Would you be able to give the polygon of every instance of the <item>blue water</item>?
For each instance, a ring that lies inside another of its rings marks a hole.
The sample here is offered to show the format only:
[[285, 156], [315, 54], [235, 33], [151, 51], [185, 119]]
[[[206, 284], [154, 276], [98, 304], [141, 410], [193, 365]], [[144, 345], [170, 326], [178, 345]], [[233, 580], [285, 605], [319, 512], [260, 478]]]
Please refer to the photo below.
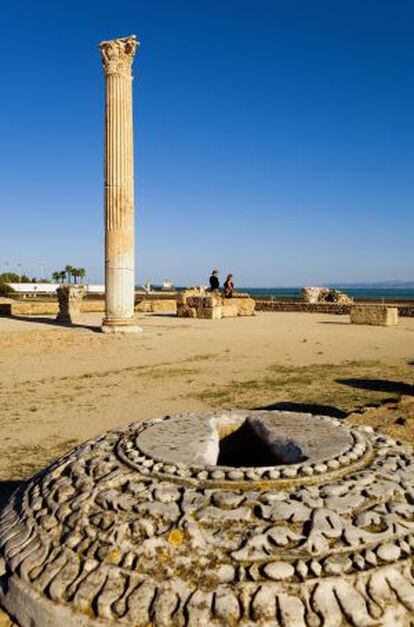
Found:
[[[385, 289], [375, 288], [362, 288], [354, 289], [343, 288], [342, 291], [357, 299], [379, 299], [399, 301], [408, 300], [414, 300], [414, 289], [409, 289], [389, 288]], [[236, 288], [241, 292], [249, 292], [253, 297], [280, 298], [299, 298], [300, 294], [300, 288], [291, 287], [293, 288]]]

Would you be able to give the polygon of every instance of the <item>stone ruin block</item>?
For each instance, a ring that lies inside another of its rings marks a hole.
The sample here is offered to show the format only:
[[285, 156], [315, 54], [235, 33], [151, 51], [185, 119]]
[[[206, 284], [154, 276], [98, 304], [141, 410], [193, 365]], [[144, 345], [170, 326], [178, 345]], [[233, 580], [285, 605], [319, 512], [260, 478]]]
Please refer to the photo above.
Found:
[[390, 626], [411, 627], [414, 608], [414, 450], [368, 427], [350, 426], [329, 417], [290, 412], [233, 410], [174, 415], [120, 427], [81, 445], [20, 486], [9, 501], [0, 518], [0, 602], [21, 627], [89, 627], [125, 625], [240, 627]]
[[81, 302], [86, 292], [85, 287], [78, 285], [62, 285], [57, 288], [57, 294], [59, 307], [59, 311], [57, 315], [56, 320], [67, 323], [73, 323], [79, 321], [81, 314]]
[[222, 313], [222, 318], [237, 317], [238, 317], [239, 313], [239, 308], [237, 303], [235, 302], [230, 302], [234, 299], [223, 299], [223, 305], [221, 309]]
[[398, 308], [384, 305], [356, 305], [351, 307], [350, 318], [352, 324], [359, 324], [381, 326], [396, 326], [398, 323]]
[[219, 292], [208, 292], [202, 288], [193, 288], [177, 294], [177, 317], [184, 317], [206, 319], [219, 319], [228, 317], [253, 316], [255, 308], [255, 301], [247, 295], [237, 295], [229, 299], [223, 298]]
[[207, 307], [203, 305], [197, 309], [197, 318], [203, 319], [207, 319], [218, 320], [222, 318], [222, 309], [221, 304], [213, 307]]
[[325, 287], [306, 287], [301, 289], [301, 297], [305, 302], [313, 304], [318, 303], [328, 303], [349, 304], [353, 302], [353, 299], [345, 293], [341, 291]]

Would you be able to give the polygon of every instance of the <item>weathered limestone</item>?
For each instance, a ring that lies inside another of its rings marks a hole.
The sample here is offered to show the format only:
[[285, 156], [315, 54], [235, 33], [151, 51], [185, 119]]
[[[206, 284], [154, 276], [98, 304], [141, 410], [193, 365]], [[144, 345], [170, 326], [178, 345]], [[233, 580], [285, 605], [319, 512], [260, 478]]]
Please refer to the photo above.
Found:
[[351, 308], [350, 315], [351, 323], [356, 324], [383, 326], [396, 326], [398, 323], [398, 308], [384, 305], [370, 305], [366, 306], [362, 305], [360, 306], [352, 306]]
[[343, 304], [348, 304], [353, 302], [352, 298], [343, 292], [333, 289], [325, 287], [306, 287], [301, 289], [301, 296], [304, 301], [308, 303], [327, 303], [329, 302]]
[[56, 294], [57, 293], [59, 309], [56, 319], [61, 322], [72, 323], [79, 322], [81, 315], [81, 302], [86, 292], [85, 287], [78, 285], [62, 285], [57, 288]]
[[177, 297], [177, 317], [208, 319], [220, 319], [229, 317], [254, 316], [255, 305], [255, 301], [246, 294], [237, 294], [231, 298], [227, 299], [222, 297], [220, 292], [208, 292], [202, 288], [198, 287], [189, 289], [179, 293]]
[[106, 310], [102, 328], [103, 332], [134, 332], [141, 331], [134, 318], [134, 174], [133, 149], [132, 75], [131, 71], [133, 60], [138, 44], [135, 36], [125, 37], [100, 43], [106, 82], [105, 115], [105, 294]]
[[94, 627], [99, 625], [210, 626], [272, 627], [369, 626], [410, 627], [414, 613], [414, 455], [411, 449], [369, 428], [351, 427], [327, 417], [295, 413], [240, 410], [192, 413], [137, 423], [111, 431], [75, 449], [17, 489], [2, 514], [0, 525], [0, 602], [22, 627]]

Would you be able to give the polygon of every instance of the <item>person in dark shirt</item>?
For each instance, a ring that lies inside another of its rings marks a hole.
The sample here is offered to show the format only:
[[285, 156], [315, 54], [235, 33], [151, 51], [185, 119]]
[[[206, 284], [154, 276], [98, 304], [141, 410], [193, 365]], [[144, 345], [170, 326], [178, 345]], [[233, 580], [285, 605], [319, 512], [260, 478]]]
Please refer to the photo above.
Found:
[[226, 298], [230, 298], [233, 296], [234, 288], [233, 275], [229, 273], [223, 285], [224, 289], [224, 297]]
[[219, 290], [220, 285], [218, 277], [218, 272], [217, 270], [213, 270], [210, 277], [209, 281], [210, 285], [210, 290], [212, 291]]

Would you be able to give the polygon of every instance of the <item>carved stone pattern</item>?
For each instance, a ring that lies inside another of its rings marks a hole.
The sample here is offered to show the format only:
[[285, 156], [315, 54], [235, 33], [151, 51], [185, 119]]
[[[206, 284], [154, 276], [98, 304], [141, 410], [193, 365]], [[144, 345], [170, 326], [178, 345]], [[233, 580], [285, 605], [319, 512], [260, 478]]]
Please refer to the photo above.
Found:
[[[410, 449], [365, 427], [350, 428], [353, 442], [348, 451], [323, 462], [264, 468], [240, 468], [171, 464], [150, 457], [137, 448], [139, 433], [161, 421], [148, 421], [110, 432], [75, 449], [41, 473], [14, 494], [1, 519], [0, 538], [4, 572], [0, 587], [0, 599], [9, 610], [15, 610], [12, 598], [26, 599], [45, 609], [59, 606], [64, 626], [104, 624], [148, 625], [254, 625], [301, 627], [352, 625], [411, 625], [414, 609], [413, 551], [414, 547], [414, 457]], [[22, 625], [42, 625], [38, 622], [20, 620]], [[338, 424], [333, 419], [318, 417], [323, 421]]]
[[135, 53], [139, 44], [135, 36], [132, 36], [124, 38], [116, 39], [101, 43], [99, 47], [102, 55], [104, 71], [106, 75], [116, 74], [121, 75], [131, 75], [131, 69]]

